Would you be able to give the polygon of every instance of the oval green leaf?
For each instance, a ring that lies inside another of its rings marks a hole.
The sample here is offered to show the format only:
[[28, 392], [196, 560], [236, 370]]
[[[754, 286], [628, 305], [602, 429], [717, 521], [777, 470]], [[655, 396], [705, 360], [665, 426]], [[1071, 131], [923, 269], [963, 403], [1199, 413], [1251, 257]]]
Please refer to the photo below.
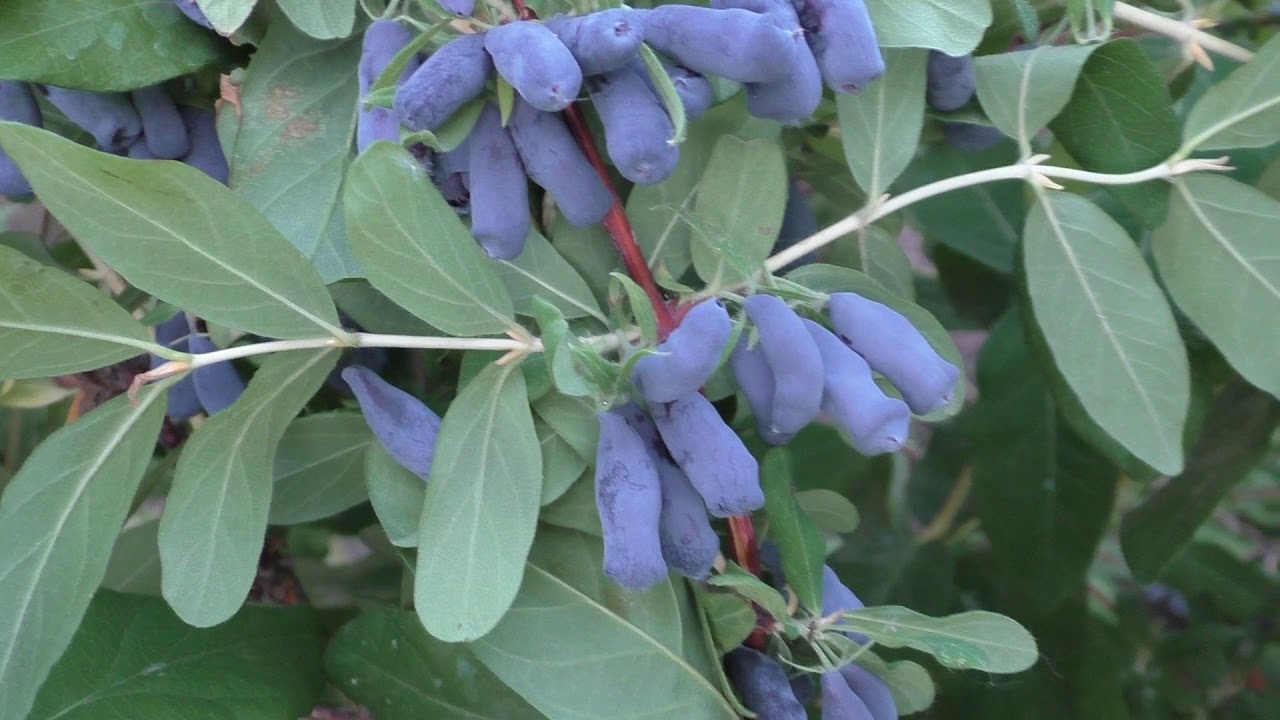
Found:
[[269, 517], [269, 524], [287, 525], [313, 521], [334, 515], [368, 499], [364, 474], [365, 452], [373, 442], [373, 435], [361, 413], [340, 411], [314, 414], [299, 418], [290, 423], [280, 441], [275, 455], [273, 488]]
[[885, 51], [886, 72], [865, 90], [855, 95], [837, 95], [837, 104], [841, 139], [846, 159], [857, 183], [869, 197], [880, 197], [907, 166], [915, 155], [924, 121], [925, 99], [925, 72], [928, 53], [920, 48]]
[[901, 606], [879, 606], [845, 613], [843, 621], [838, 627], [864, 634], [877, 644], [892, 648], [906, 647], [931, 654], [941, 664], [949, 668], [975, 670], [997, 673], [1018, 673], [1034, 665], [1039, 656], [1035, 640], [1025, 628], [1010, 618], [987, 611], [970, 611], [938, 618], [930, 617]]

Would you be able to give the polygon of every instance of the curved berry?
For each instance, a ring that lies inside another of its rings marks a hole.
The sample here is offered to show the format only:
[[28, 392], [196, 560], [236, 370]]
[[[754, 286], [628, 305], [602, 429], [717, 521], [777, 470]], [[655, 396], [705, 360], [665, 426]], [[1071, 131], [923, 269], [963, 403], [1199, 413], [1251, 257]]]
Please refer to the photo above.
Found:
[[213, 111], [202, 108], [183, 106], [179, 110], [187, 129], [191, 144], [191, 150], [181, 161], [199, 170], [215, 180], [225, 185], [229, 182], [229, 167], [217, 133], [216, 117]]
[[[0, 81], [0, 120], [11, 121], [39, 127], [42, 123], [42, 116], [38, 104], [30, 86], [26, 83], [15, 81]], [[31, 187], [20, 170], [0, 147], [0, 194], [11, 196], [24, 196], [31, 193]]]
[[[789, 183], [787, 201], [778, 237], [773, 249], [774, 253], [792, 246], [816, 233], [819, 228], [817, 217], [812, 208], [805, 192], [796, 179], [792, 178]], [[798, 267], [818, 261], [817, 254], [810, 251], [779, 271], [785, 273]]]
[[596, 461], [595, 482], [596, 500], [604, 537], [604, 573], [618, 584], [633, 590], [642, 590], [658, 584], [669, 575], [663, 558], [658, 529], [662, 504], [661, 489], [656, 468], [645, 444], [622, 416], [607, 410], [598, 414], [600, 429]]
[[710, 300], [698, 304], [688, 311], [680, 324], [657, 349], [660, 354], [648, 355], [637, 362], [631, 377], [648, 402], [671, 402], [697, 392], [715, 372], [732, 329], [732, 323], [726, 310], [718, 301]]
[[623, 177], [637, 184], [653, 184], [666, 179], [674, 172], [679, 158], [679, 149], [670, 142], [675, 130], [659, 99], [642, 77], [626, 67], [604, 74], [587, 78], [586, 85], [605, 130], [607, 153]]
[[791, 685], [781, 664], [768, 656], [748, 647], [740, 646], [727, 653], [724, 658], [726, 674], [740, 695], [744, 705], [755, 713], [759, 720], [805, 720], [807, 716], [804, 708], [796, 698]]
[[842, 341], [865, 359], [872, 369], [882, 374], [899, 389], [913, 412], [925, 414], [947, 405], [961, 371], [940, 356], [907, 318], [887, 306], [852, 293], [833, 293], [828, 304], [828, 312], [833, 326]]
[[538, 109], [549, 112], [562, 110], [575, 100], [583, 82], [583, 73], [573, 55], [553, 32], [537, 21], [518, 21], [494, 28], [486, 33], [484, 44], [498, 72], [525, 100]]
[[814, 340], [798, 315], [783, 301], [771, 295], [757, 294], [747, 299], [744, 305], [745, 312], [757, 329], [760, 347], [771, 369], [774, 385], [774, 393], [770, 407], [769, 431], [781, 435], [794, 435], [811, 422], [819, 412], [823, 397], [823, 359]]
[[425, 481], [430, 475], [441, 418], [418, 399], [390, 384], [370, 369], [359, 365], [352, 365], [342, 371], [341, 376], [354, 393], [366, 420], [378, 441], [399, 464]]
[[859, 452], [869, 456], [897, 451], [908, 438], [911, 410], [900, 400], [886, 396], [875, 383], [870, 367], [862, 357], [850, 349], [827, 329], [809, 320], [803, 320], [816, 343], [823, 361], [825, 379], [822, 411], [840, 425], [846, 432]]
[[98, 148], [106, 152], [117, 153], [125, 151], [142, 133], [142, 123], [128, 93], [101, 93], [45, 86], [45, 93], [50, 102], [56, 107], [72, 122], [93, 136]]
[[568, 222], [579, 227], [593, 225], [602, 221], [614, 203], [614, 198], [588, 160], [562, 119], [556, 114], [538, 110], [517, 96], [507, 127], [526, 172], [531, 180], [551, 194]]
[[475, 0], [438, 0], [439, 5], [448, 12], [459, 17], [469, 17], [473, 16]]
[[427, 130], [435, 131], [468, 102], [480, 96], [493, 69], [493, 63], [485, 48], [485, 33], [462, 35], [445, 44], [423, 62], [397, 90], [393, 104], [402, 125], [413, 131]]
[[[826, 616], [863, 609], [866, 605], [843, 583], [829, 566], [824, 565], [823, 572], [823, 614]], [[860, 644], [866, 644], [869, 640], [866, 636], [852, 632], [845, 632], [846, 637]]]
[[820, 681], [822, 693], [822, 720], [874, 720], [871, 712], [857, 695], [849, 686], [840, 672], [833, 671], [822, 674]]
[[794, 38], [762, 15], [745, 10], [733, 9], [722, 10], [675, 4], [654, 8], [645, 16], [645, 41], [657, 51], [675, 60], [678, 64], [704, 74], [711, 74], [742, 82], [763, 82], [782, 79], [792, 72]]
[[610, 9], [576, 17], [557, 15], [545, 21], [545, 27], [555, 34], [576, 60], [584, 76], [601, 74], [622, 67], [635, 57], [644, 38], [644, 27], [643, 16], [639, 11], [628, 9]]
[[142, 140], [153, 157], [163, 159], [178, 159], [190, 153], [190, 139], [177, 106], [162, 85], [154, 85], [131, 91], [132, 102], [140, 117], [142, 128]]
[[500, 112], [491, 102], [483, 110], [472, 131], [468, 163], [470, 196], [471, 232], [490, 257], [503, 260], [513, 259], [521, 253], [531, 228], [526, 176], [510, 134], [501, 124]]
[[729, 365], [737, 383], [748, 403], [756, 420], [757, 432], [765, 442], [771, 445], [784, 445], [792, 439], [793, 435], [774, 432], [772, 428], [772, 408], [775, 391], [774, 376], [768, 360], [759, 344], [750, 348], [747, 337], [741, 337], [729, 359]]
[[[176, 421], [185, 421], [202, 412], [201, 404], [196, 392], [192, 373], [170, 386], [166, 392], [167, 400], [166, 416]], [[186, 314], [181, 312], [155, 327], [155, 340], [157, 344], [182, 352], [189, 352], [188, 341], [191, 330]], [[155, 370], [168, 361], [153, 354], [150, 358], [150, 369]]]
[[[245, 383], [230, 362], [222, 362], [198, 368], [192, 372], [195, 391], [201, 405], [207, 414], [213, 415], [228, 408], [236, 402], [245, 391]], [[218, 349], [205, 335], [193, 334], [188, 341], [189, 353], [206, 353], [213, 352]]]
[[973, 54], [956, 57], [934, 50], [930, 50], [927, 63], [927, 78], [926, 101], [933, 109], [944, 112], [954, 111], [964, 106], [974, 96], [976, 89], [976, 80]]
[[864, 0], [794, 0], [797, 4], [800, 20], [825, 82], [835, 93], [852, 94], [859, 92], [885, 72], [885, 65]]
[[735, 431], [726, 425], [713, 405], [702, 395], [695, 392], [676, 401], [651, 403], [650, 413], [674, 461], [684, 472], [707, 504], [708, 512], [717, 517], [727, 517], [751, 512], [763, 506], [764, 498], [760, 485], [758, 464]]
[[895, 720], [899, 717], [895, 702], [887, 685], [876, 675], [855, 662], [842, 667], [839, 672], [848, 686], [860, 699], [869, 711], [871, 720]]
[[992, 148], [1001, 142], [1005, 137], [1000, 130], [992, 126], [970, 123], [951, 121], [944, 121], [942, 125], [943, 134], [948, 144], [961, 151], [972, 153], [980, 153]]
[[[397, 54], [413, 40], [413, 34], [398, 22], [391, 20], [379, 20], [372, 23], [363, 34], [361, 55], [358, 67], [358, 81], [361, 100], [367, 96], [372, 86]], [[399, 119], [391, 108], [381, 107], [365, 108], [361, 102], [357, 119], [356, 142], [358, 152], [362, 152], [378, 140], [394, 142], [399, 141], [400, 129]], [[398, 82], [402, 84], [418, 69], [419, 63], [415, 57], [406, 66]]]

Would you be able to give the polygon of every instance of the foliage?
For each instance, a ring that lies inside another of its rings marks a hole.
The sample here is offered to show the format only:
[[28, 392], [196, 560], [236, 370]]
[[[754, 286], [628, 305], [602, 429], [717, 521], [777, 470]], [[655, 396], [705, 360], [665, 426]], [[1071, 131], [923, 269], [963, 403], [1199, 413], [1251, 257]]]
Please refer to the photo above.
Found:
[[[734, 718], [763, 694], [722, 659], [745, 643], [780, 692], [833, 720], [832, 677], [872, 704], [860, 676], [884, 685], [898, 714], [932, 718], [1269, 718], [1279, 716], [1280, 342], [1280, 257], [1270, 245], [1280, 209], [1280, 10], [1256, 0], [1131, 3], [1087, 0], [866, 0], [884, 66], [856, 93], [814, 90], [815, 110], [787, 124], [751, 115], [769, 79], [709, 77], [663, 63], [683, 51], [667, 36], [623, 67], [584, 78], [577, 99], [550, 97], [587, 159], [570, 169], [612, 208], [600, 223], [568, 223], [545, 175], [521, 192], [459, 199], [447, 168], [477, 132], [507, 138], [479, 96], [454, 98], [456, 113], [356, 149], [357, 127], [394, 111], [400, 79], [454, 38], [516, 20], [619, 6], [563, 0], [439, 4], [434, 0], [197, 0], [185, 16], [171, 0], [9, 1], [0, 6], [0, 80], [107, 94], [160, 86], [181, 105], [193, 147], [180, 158], [144, 156], [148, 117], [110, 126], [133, 150], [102, 150], [65, 107], [37, 91], [39, 127], [0, 106], [0, 168], [32, 189], [0, 203], [0, 720], [207, 717]], [[670, 526], [646, 559], [676, 570], [643, 591], [619, 586], [604, 564], [622, 526], [596, 494], [600, 415], [647, 399], [613, 429], [642, 461], [613, 464], [614, 483], [676, 472], [695, 526], [721, 543], [711, 568], [673, 562]], [[832, 324], [845, 346], [866, 343], [827, 308], [838, 294], [875, 306], [869, 337], [906, 337], [856, 357], [867, 380], [838, 399], [820, 371], [785, 377], [787, 352]], [[516, 44], [481, 90], [515, 124], [543, 78]], [[173, 409], [200, 369], [220, 366], [248, 380], [230, 407], [188, 420]], [[621, 139], [605, 76], [637, 72], [658, 124]], [[935, 55], [973, 56], [970, 101], [944, 113], [926, 100]], [[693, 464], [721, 479], [749, 467], [748, 513], [724, 519]], [[528, 209], [515, 258], [486, 253], [475, 227]], [[826, 382], [791, 429], [769, 426], [776, 387]], [[393, 18], [413, 33], [369, 74], [362, 39], [371, 22]], [[409, 471], [396, 438], [406, 417], [428, 418], [435, 448]], [[904, 428], [909, 414], [910, 435], [868, 438], [845, 417], [879, 403]], [[153, 332], [178, 316], [215, 349], [195, 354]], [[675, 331], [705, 301], [731, 320], [697, 337]], [[198, 148], [192, 108], [216, 108], [216, 141]], [[620, 171], [608, 159], [677, 153], [659, 180], [640, 159]], [[908, 384], [929, 365], [946, 385], [919, 402]], [[761, 294], [776, 297], [772, 330], [743, 307]], [[817, 0], [782, 4], [811, 37]], [[670, 415], [699, 386], [697, 426]], [[357, 373], [374, 373], [395, 387], [350, 391]], [[531, 145], [515, 131], [509, 156], [533, 167]], [[751, 385], [742, 369], [759, 343], [762, 384]], [[677, 400], [657, 399], [661, 382], [681, 386]], [[555, 37], [527, 29], [532, 47]]]

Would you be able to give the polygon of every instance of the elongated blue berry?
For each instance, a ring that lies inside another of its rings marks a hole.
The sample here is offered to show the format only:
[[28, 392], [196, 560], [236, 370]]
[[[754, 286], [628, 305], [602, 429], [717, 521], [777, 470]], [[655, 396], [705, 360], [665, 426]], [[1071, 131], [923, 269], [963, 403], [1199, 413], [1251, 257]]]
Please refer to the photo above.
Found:
[[517, 21], [492, 29], [486, 33], [485, 45], [499, 74], [529, 103], [540, 110], [551, 112], [562, 110], [574, 101], [582, 85], [583, 73], [574, 57], [557, 36], [538, 21]]
[[[166, 415], [176, 421], [185, 421], [202, 412], [202, 406], [196, 392], [192, 372], [166, 390], [167, 402]], [[191, 330], [186, 314], [181, 312], [155, 327], [155, 339], [157, 344], [182, 352], [189, 352], [188, 343]], [[156, 369], [168, 361], [159, 356], [151, 355], [150, 369]]]
[[948, 144], [956, 149], [970, 153], [981, 153], [994, 147], [1005, 138], [1004, 134], [998, 129], [992, 126], [954, 121], [944, 121], [942, 125], [943, 134]]
[[926, 99], [928, 104], [937, 111], [949, 112], [961, 108], [974, 96], [976, 89], [976, 80], [973, 54], [956, 57], [934, 50], [930, 50], [927, 63], [927, 80]]
[[188, 154], [190, 150], [190, 139], [176, 104], [162, 85], [155, 85], [134, 90], [130, 94], [142, 124], [142, 139], [153, 157], [163, 159], [178, 159]]
[[430, 475], [441, 418], [418, 399], [388, 383], [370, 369], [356, 364], [342, 370], [342, 377], [352, 389], [369, 426], [380, 443], [398, 463], [425, 481]]
[[658, 529], [662, 503], [662, 493], [656, 468], [646, 445], [620, 414], [606, 411], [598, 414], [600, 428], [595, 475], [596, 500], [604, 537], [604, 571], [607, 577], [628, 589], [641, 590], [651, 587], [668, 577], [668, 569], [663, 558]]
[[811, 117], [821, 102], [823, 91], [823, 80], [816, 60], [807, 42], [795, 9], [788, 0], [730, 0], [713, 6], [736, 7], [761, 14], [789, 36], [792, 42], [791, 73], [781, 78], [765, 82], [749, 82], [744, 85], [748, 112], [753, 116], [771, 119], [784, 123], [795, 123]]
[[400, 86], [395, 95], [394, 107], [402, 125], [413, 131], [427, 130], [435, 131], [461, 107], [481, 94], [493, 69], [493, 63], [485, 48], [485, 34], [470, 34], [460, 36], [442, 46], [422, 63]]
[[836, 93], [851, 94], [859, 92], [885, 72], [885, 65], [864, 0], [795, 0], [799, 11], [799, 17], [826, 84]]
[[744, 305], [745, 312], [757, 329], [760, 347], [771, 368], [774, 384], [774, 393], [770, 407], [770, 431], [779, 434], [796, 434], [817, 416], [823, 399], [823, 359], [814, 340], [800, 318], [785, 302], [771, 295], [757, 294], [747, 299]]
[[500, 112], [491, 102], [481, 113], [472, 131], [469, 156], [469, 173], [471, 232], [490, 257], [503, 260], [513, 259], [520, 254], [531, 228], [526, 176], [510, 134], [501, 124]]
[[[206, 414], [213, 415], [228, 408], [236, 402], [245, 390], [245, 383], [230, 362], [222, 362], [198, 368], [192, 372], [196, 394]], [[204, 335], [192, 334], [188, 342], [189, 351], [193, 353], [207, 353], [216, 351], [217, 347]]]
[[586, 85], [605, 130], [607, 153], [623, 177], [637, 184], [653, 184], [666, 179], [674, 172], [679, 158], [679, 149], [670, 142], [674, 133], [674, 128], [660, 101], [642, 77], [626, 67], [604, 74], [587, 78]]
[[695, 392], [674, 402], [650, 404], [650, 413], [673, 460], [685, 473], [705, 502], [709, 513], [720, 518], [748, 513], [763, 506], [764, 498], [760, 485], [758, 463], [745, 446], [738, 434], [723, 421], [714, 406], [703, 396]]
[[680, 324], [657, 349], [661, 353], [644, 357], [636, 363], [632, 377], [642, 395], [650, 402], [670, 402], [697, 392], [707, 381], [715, 371], [732, 330], [732, 323], [726, 310], [717, 300], [703, 301], [689, 310]]
[[855, 662], [841, 668], [839, 672], [849, 687], [865, 705], [870, 714], [871, 720], [897, 720], [898, 716], [896, 704], [888, 687], [879, 677]]
[[[788, 195], [783, 218], [778, 237], [773, 249], [774, 253], [790, 247], [818, 232], [818, 219], [811, 206], [804, 190], [796, 179], [792, 178], [789, 183]], [[818, 261], [816, 253], [810, 252], [779, 270], [784, 274], [795, 268]]]
[[440, 6], [450, 13], [459, 17], [469, 17], [473, 16], [475, 0], [438, 0]]
[[780, 663], [766, 655], [748, 647], [740, 646], [727, 653], [724, 658], [726, 674], [741, 698], [744, 706], [756, 713], [757, 720], [805, 720], [807, 716], [804, 708], [796, 698], [785, 671]]
[[555, 34], [576, 60], [584, 76], [600, 74], [622, 67], [635, 56], [644, 37], [644, 25], [641, 13], [628, 9], [611, 9], [576, 17], [558, 15], [546, 20], [545, 26]]
[[[706, 113], [715, 102], [715, 91], [705, 76], [687, 68], [662, 62], [663, 69], [672, 83], [681, 102], [688, 120], [692, 121]], [[658, 97], [658, 91], [643, 60], [636, 56], [627, 65], [644, 80], [647, 87]]]
[[46, 94], [50, 102], [56, 107], [72, 122], [93, 136], [98, 147], [107, 152], [117, 153], [125, 151], [142, 133], [142, 123], [128, 93], [101, 93], [45, 86]]
[[225, 185], [229, 180], [229, 167], [217, 133], [215, 112], [202, 108], [184, 106], [179, 109], [187, 128], [192, 150], [181, 160], [186, 164], [200, 170], [210, 177]]
[[869, 456], [897, 451], [909, 435], [910, 411], [907, 405], [900, 400], [886, 396], [875, 383], [871, 370], [866, 361], [827, 329], [809, 320], [803, 321], [814, 339], [823, 360], [824, 388], [822, 411], [844, 429], [859, 452]]
[[793, 55], [793, 38], [766, 17], [746, 10], [728, 9], [721, 10], [676, 4], [658, 6], [647, 14], [645, 20], [645, 41], [657, 51], [675, 60], [678, 64], [704, 74], [711, 74], [742, 82], [764, 82], [783, 78], [792, 71]]
[[[829, 566], [824, 565], [823, 572], [823, 614], [826, 616], [863, 609], [865, 605], [839, 578]], [[844, 632], [846, 637], [860, 644], [866, 644], [869, 640], [865, 635], [851, 632]]]
[[551, 194], [568, 222], [576, 226], [588, 226], [601, 222], [614, 203], [614, 199], [561, 118], [556, 114], [540, 111], [517, 96], [508, 124], [508, 129], [526, 172], [531, 180]]
[[175, 0], [175, 4], [178, 8], [188, 19], [208, 29], [213, 29], [212, 23], [208, 19], [205, 14], [198, 6], [194, 0]]
[[822, 674], [820, 681], [822, 692], [822, 720], [874, 720], [870, 711], [858, 696], [849, 686], [839, 671], [833, 671]]
[[[15, 81], [0, 81], [0, 119], [35, 126], [42, 126], [42, 116], [37, 102], [30, 86], [26, 83]], [[0, 194], [11, 196], [23, 196], [31, 193], [31, 187], [18, 167], [0, 147]]]
[[852, 293], [834, 293], [828, 304], [828, 312], [834, 329], [844, 343], [864, 358], [873, 370], [882, 374], [900, 390], [909, 407], [918, 414], [925, 414], [946, 405], [960, 376], [959, 370], [940, 356], [924, 337], [906, 317], [882, 304]]
[[[358, 79], [360, 98], [364, 98], [398, 52], [413, 40], [413, 34], [398, 22], [391, 20], [378, 20], [371, 24], [363, 35], [361, 56], [358, 66]], [[394, 142], [399, 141], [400, 127], [399, 118], [391, 108], [379, 107], [365, 108], [361, 102], [357, 119], [356, 143], [358, 152], [362, 152], [374, 143], [380, 140]], [[404, 82], [418, 69], [419, 63], [415, 57], [408, 63], [399, 79], [399, 84]]]
[[756, 420], [758, 433], [765, 442], [771, 445], [784, 445], [792, 439], [793, 435], [772, 431], [772, 408], [775, 391], [774, 376], [768, 360], [759, 344], [751, 346], [745, 334], [739, 341], [729, 359], [730, 369]]
[[446, 201], [459, 215], [468, 215], [470, 210], [469, 173], [470, 135], [452, 150], [438, 154], [432, 172], [434, 181]]

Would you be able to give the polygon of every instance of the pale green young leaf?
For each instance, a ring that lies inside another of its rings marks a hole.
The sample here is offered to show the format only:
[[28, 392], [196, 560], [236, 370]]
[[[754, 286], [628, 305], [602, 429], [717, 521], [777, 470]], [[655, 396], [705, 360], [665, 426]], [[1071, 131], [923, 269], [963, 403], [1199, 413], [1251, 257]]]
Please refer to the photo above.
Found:
[[514, 306], [493, 265], [431, 181], [424, 168], [406, 150], [391, 143], [375, 143], [350, 168], [344, 199], [347, 224], [352, 247], [371, 283], [393, 301], [444, 332], [462, 337], [502, 333], [514, 323]]
[[245, 22], [257, 4], [258, 0], [196, 0], [198, 5], [204, 13], [206, 17], [218, 32], [227, 35], [237, 31]]
[[865, 0], [880, 44], [884, 47], [910, 47], [933, 48], [957, 57], [971, 52], [976, 48], [986, 29], [992, 22], [992, 10], [989, 0]]
[[364, 471], [369, 499], [377, 517], [392, 544], [402, 548], [417, 547], [419, 526], [426, 492], [426, 483], [412, 472], [395, 461], [380, 443], [372, 443], [366, 451]]
[[906, 647], [931, 654], [940, 664], [953, 669], [977, 670], [993, 673], [1016, 673], [1031, 668], [1039, 657], [1035, 640], [1025, 628], [1008, 617], [987, 611], [970, 611], [938, 618], [927, 616], [901, 606], [878, 606], [845, 613], [839, 628], [864, 634], [877, 644], [892, 648]]
[[419, 720], [424, 717], [457, 718], [461, 720], [535, 720], [543, 716], [480, 664], [466, 645], [445, 643], [429, 636], [412, 613], [386, 608], [374, 608], [361, 614], [338, 630], [325, 653], [325, 665], [329, 675], [344, 694], [368, 707], [377, 709], [379, 720]]
[[99, 720], [105, 718], [211, 720], [230, 718], [293, 718], [308, 715], [325, 683], [321, 658], [327, 633], [316, 612], [308, 607], [249, 607], [218, 628], [194, 629], [184, 624], [159, 598], [104, 592], [95, 597], [70, 648], [53, 670], [28, 720]]
[[19, 165], [46, 207], [76, 238], [78, 242], [137, 287], [215, 323], [270, 337], [293, 338], [314, 336], [319, 332], [341, 334], [336, 311], [320, 278], [299, 253], [253, 207], [195, 168], [172, 161], [143, 162], [99, 152], [38, 128], [0, 122], [0, 144]]
[[[700, 638], [702, 632], [682, 609], [691, 601], [682, 583], [664, 583], [641, 593], [617, 587], [603, 575], [599, 538], [543, 525], [530, 558], [523, 585], [512, 608], [494, 630], [471, 646], [474, 652], [491, 671], [545, 715], [560, 720], [614, 720], [667, 717], [731, 720], [738, 717], [712, 680], [707, 654], [686, 655], [686, 640]], [[662, 703], [655, 703], [651, 693], [637, 693], [635, 688], [661, 688]]]
[[1023, 263], [1031, 309], [1056, 366], [1092, 420], [1135, 456], [1166, 474], [1175, 474], [1183, 468], [1182, 431], [1189, 407], [1190, 387], [1188, 359], [1171, 310], [1142, 256], [1126, 232], [1101, 209], [1078, 195], [1059, 193], [1045, 196], [1032, 208], [1025, 227]]
[[1018, 140], [1025, 152], [1031, 138], [1059, 114], [1070, 99], [1080, 72], [1086, 60], [1101, 45], [1042, 46], [1032, 49], [979, 57], [975, 61], [978, 99], [991, 121], [1005, 134]]
[[269, 358], [254, 375], [240, 399], [230, 408], [209, 418], [182, 449], [158, 533], [162, 564], [162, 587], [165, 598], [187, 624], [205, 628], [226, 621], [240, 609], [255, 577], [271, 504], [273, 470], [277, 447], [288, 426], [337, 363], [339, 352], [329, 349], [277, 353]]
[[71, 275], [38, 262], [9, 247], [0, 246], [0, 378], [11, 379], [57, 376], [104, 366], [132, 357], [155, 347], [146, 328], [107, 296]]
[[284, 525], [313, 521], [334, 515], [369, 499], [364, 475], [365, 453], [374, 441], [368, 423], [360, 413], [337, 411], [314, 414], [299, 418], [290, 423], [277, 447], [274, 466], [274, 481], [269, 516], [269, 524]]
[[523, 252], [513, 260], [496, 261], [498, 274], [511, 296], [516, 312], [526, 316], [533, 316], [532, 299], [537, 296], [557, 307], [567, 319], [590, 316], [603, 322], [607, 321], [585, 280], [551, 244], [535, 230], [528, 235]]
[[1234, 72], [1223, 81], [1212, 86], [1201, 96], [1187, 117], [1183, 130], [1183, 148], [1180, 153], [1238, 148], [1264, 147], [1280, 140], [1280, 36], [1274, 36], [1260, 49], [1252, 60]]
[[837, 104], [841, 138], [846, 159], [858, 185], [870, 197], [880, 197], [911, 161], [916, 151], [924, 121], [927, 50], [911, 48], [885, 51], [886, 72], [857, 95], [837, 95]]
[[1247, 380], [1274, 395], [1280, 396], [1280, 334], [1274, 321], [1280, 314], [1280, 257], [1275, 253], [1274, 231], [1280, 222], [1280, 202], [1251, 187], [1224, 176], [1196, 175], [1176, 180], [1167, 221], [1155, 232], [1152, 245], [1158, 271], [1174, 301]]
[[769, 254], [776, 240], [781, 223], [787, 194], [787, 178], [784, 156], [777, 141], [763, 138], [747, 141], [725, 135], [717, 143], [699, 184], [694, 211], [687, 219], [693, 226], [691, 250], [694, 267], [700, 277], [714, 288], [747, 280], [757, 271]]
[[[55, 13], [45, 0], [7, 0], [0, 4], [0, 73], [6, 80], [21, 80], [101, 92], [122, 91], [158, 83], [231, 58], [226, 42], [188, 19], [169, 2], [143, 2], [139, 0], [95, 0], [91, 2], [59, 3]], [[231, 0], [201, 0], [227, 2]]]
[[540, 505], [542, 474], [540, 448], [529, 407], [524, 377], [516, 362], [504, 365], [490, 364], [459, 393], [443, 418], [423, 509], [418, 546], [430, 551], [419, 553], [415, 577], [415, 608], [428, 632], [447, 642], [470, 641], [484, 636], [503, 618], [514, 599], [525, 571], [524, 562], [532, 542]]
[[[358, 96], [356, 72], [361, 46], [358, 39], [321, 44], [305, 36], [285, 21], [271, 24], [247, 68], [240, 94], [242, 113], [234, 147], [229, 149], [232, 187], [236, 194], [252, 205], [313, 264], [326, 283], [361, 274], [349, 246], [342, 217], [341, 190], [351, 152]], [[294, 2], [320, 8], [334, 3]], [[354, 5], [345, 0], [349, 12]]]
[[352, 34], [355, 18], [355, 9], [357, 0], [330, 0], [326, 2], [315, 2], [315, 0], [277, 0], [277, 3], [295, 27], [310, 36], [322, 40], [344, 38]]
[[0, 687], [5, 702], [0, 702], [0, 720], [25, 720], [43, 681], [70, 642], [106, 570], [114, 541], [121, 528], [152, 453], [164, 417], [165, 393], [163, 385], [143, 389], [136, 405], [122, 395], [50, 435], [23, 464], [0, 497]]

